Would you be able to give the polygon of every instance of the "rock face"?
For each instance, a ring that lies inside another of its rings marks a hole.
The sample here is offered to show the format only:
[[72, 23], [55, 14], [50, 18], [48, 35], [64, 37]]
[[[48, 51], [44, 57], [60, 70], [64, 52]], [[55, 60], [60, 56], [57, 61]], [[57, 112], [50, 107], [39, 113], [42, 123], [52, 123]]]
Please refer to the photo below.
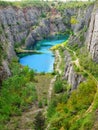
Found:
[[[42, 39], [48, 36], [49, 35], [54, 34], [60, 32], [64, 32], [65, 30], [65, 26], [63, 22], [62, 23], [62, 18], [60, 14], [54, 10], [55, 14], [53, 13], [52, 15], [52, 9], [49, 8], [51, 7], [42, 7], [44, 8], [36, 7], [30, 7], [22, 8], [7, 6], [9, 7], [4, 8], [0, 8], [0, 45], [3, 55], [6, 55], [6, 58], [5, 56], [1, 56], [0, 60], [1, 64], [0, 75], [1, 79], [5, 79], [1, 77], [6, 77], [10, 75], [9, 73], [10, 73], [8, 69], [8, 64], [11, 59], [16, 56], [14, 49], [14, 48], [17, 44], [19, 46], [23, 44], [24, 44], [24, 47], [33, 49], [32, 48], [36, 42], [37, 41]], [[3, 70], [5, 71], [2, 71]], [[3, 76], [4, 75], [6, 76]]]
[[78, 85], [85, 80], [82, 75], [81, 75], [76, 72], [75, 71], [73, 66], [71, 57], [68, 51], [66, 49], [64, 53], [65, 53], [65, 59], [66, 65], [64, 75], [64, 77], [68, 82], [71, 86], [71, 91], [77, 88]]
[[[75, 34], [70, 37], [69, 40], [69, 45], [71, 46], [78, 45], [78, 47], [81, 47], [84, 43], [87, 36], [87, 32], [86, 30], [88, 29], [90, 18], [91, 20], [91, 15], [93, 8], [93, 6], [91, 6], [86, 9], [81, 11], [79, 8], [76, 15], [76, 9], [72, 10], [74, 11], [70, 10], [66, 10], [65, 12], [69, 17], [70, 20], [74, 15], [74, 19], [75, 18], [77, 22], [75, 24], [71, 24], [71, 27], [73, 31]], [[71, 85], [71, 91], [77, 88], [79, 84], [85, 80], [85, 78], [81, 75], [79, 73], [75, 72], [71, 57], [67, 50], [65, 50], [65, 63], [66, 65], [64, 74], [64, 78], [68, 81], [69, 85]]]
[[95, 4], [94, 11], [92, 12], [91, 19], [89, 27], [88, 35], [86, 40], [87, 46], [88, 49], [91, 54], [93, 60], [98, 63], [98, 10]]
[[[81, 30], [84, 26], [88, 26], [88, 24], [90, 17], [91, 12], [93, 7], [91, 5], [89, 8], [88, 6], [85, 10], [79, 9], [65, 9], [62, 16], [60, 13], [60, 12], [55, 9], [49, 7], [45, 8], [29, 7], [23, 8], [11, 7], [1, 8], [0, 11], [0, 22], [8, 42], [9, 53], [8, 54], [9, 59], [11, 58], [10, 54], [12, 51], [15, 45], [23, 44], [28, 48], [32, 48], [36, 41], [40, 40], [50, 35], [51, 35], [62, 32], [62, 33], [69, 29], [71, 29], [75, 32], [77, 32]], [[71, 24], [70, 21], [72, 16], [75, 16], [78, 22], [75, 24]]]
[[[1, 60], [1, 67], [5, 70], [7, 74], [5, 75], [9, 76], [11, 74], [8, 68], [8, 64], [11, 59], [16, 56], [14, 49], [14, 47], [18, 45], [18, 46], [23, 45], [24, 47], [32, 49], [34, 45], [37, 41], [47, 37], [50, 35], [54, 35], [58, 33], [63, 33], [68, 30], [73, 30], [74, 33], [78, 36], [79, 32], [83, 29], [88, 27], [90, 19], [91, 18], [91, 20], [89, 28], [88, 37], [87, 41], [88, 49], [90, 52], [94, 61], [98, 62], [98, 53], [97, 34], [97, 18], [98, 20], [97, 10], [93, 13], [91, 17], [92, 9], [93, 11], [93, 6], [86, 7], [84, 10], [81, 8], [76, 8], [64, 9], [62, 14], [56, 9], [53, 8], [55, 7], [42, 7], [44, 8], [36, 7], [26, 7], [24, 8], [14, 7], [9, 6], [5, 8], [0, 8], [0, 41], [1, 39], [0, 47], [3, 48], [3, 52], [6, 54], [6, 58], [0, 58]], [[79, 83], [77, 82], [81, 82], [81, 77], [75, 73], [72, 66], [69, 61], [66, 67], [65, 71], [65, 76], [72, 85], [74, 89]], [[78, 37], [72, 37], [71, 36], [70, 42], [71, 40], [71, 44], [77, 43], [81, 45], [84, 43], [80, 41]], [[77, 20], [77, 24], [71, 24], [71, 21], [70, 23], [72, 17], [73, 17]], [[3, 73], [0, 73], [2, 78]], [[69, 72], [70, 76], [67, 76]], [[86, 32], [84, 35], [85, 35], [86, 38]], [[72, 82], [71, 80], [72, 77]]]
[[25, 46], [27, 47], [31, 47], [35, 42], [44, 38], [51, 34], [60, 32], [64, 32], [65, 30], [65, 26], [64, 24], [61, 16], [60, 13], [56, 12], [56, 10], [55, 9], [55, 14], [52, 13], [52, 9], [48, 8], [50, 7], [44, 8], [31, 7], [25, 8], [20, 8], [8, 7], [6, 8], [0, 9], [0, 21], [3, 27], [3, 29], [6, 34], [7, 38], [11, 43], [12, 44], [18, 44], [22, 42], [25, 42]]
[[[24, 9], [9, 7], [8, 8], [0, 9], [0, 20], [3, 25], [4, 29], [4, 30], [6, 33], [8, 38], [12, 44], [15, 44], [16, 42], [19, 43], [28, 36], [28, 34], [32, 26], [36, 26], [34, 25], [38, 24], [40, 15], [41, 15], [41, 11], [42, 11], [41, 9], [33, 8], [22, 8]], [[44, 8], [43, 11], [45, 11]]]
[[[90, 6], [84, 9], [78, 8], [79, 9], [75, 8], [71, 9], [65, 9], [64, 11], [64, 15], [63, 13], [64, 17], [64, 22], [67, 26], [68, 28], [68, 25], [70, 29], [71, 28], [75, 34], [76, 33], [78, 32], [85, 27], [88, 27], [89, 21], [91, 17], [91, 14], [93, 9], [93, 5], [91, 6]], [[70, 24], [71, 19], [73, 16], [76, 21], [75, 25], [74, 23], [72, 23]]]

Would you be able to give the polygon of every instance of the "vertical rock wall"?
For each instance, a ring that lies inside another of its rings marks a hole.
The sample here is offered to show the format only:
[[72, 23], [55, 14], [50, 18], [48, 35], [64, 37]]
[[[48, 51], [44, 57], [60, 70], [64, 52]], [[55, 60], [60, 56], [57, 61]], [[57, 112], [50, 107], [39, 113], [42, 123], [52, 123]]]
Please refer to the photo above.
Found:
[[87, 47], [91, 55], [93, 60], [98, 63], [98, 10], [96, 6], [95, 4], [95, 6], [91, 16], [91, 20], [89, 26], [88, 35], [86, 41]]

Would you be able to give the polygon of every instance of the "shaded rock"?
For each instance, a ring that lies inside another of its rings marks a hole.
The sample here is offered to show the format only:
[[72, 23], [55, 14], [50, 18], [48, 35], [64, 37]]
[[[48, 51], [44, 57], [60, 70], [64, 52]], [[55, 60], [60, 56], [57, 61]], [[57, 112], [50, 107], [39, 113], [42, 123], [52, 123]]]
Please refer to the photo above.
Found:
[[65, 52], [65, 59], [66, 65], [64, 75], [64, 77], [68, 82], [71, 86], [71, 91], [77, 88], [78, 85], [85, 80], [83, 76], [74, 71], [74, 70], [71, 57], [68, 51], [66, 49]]

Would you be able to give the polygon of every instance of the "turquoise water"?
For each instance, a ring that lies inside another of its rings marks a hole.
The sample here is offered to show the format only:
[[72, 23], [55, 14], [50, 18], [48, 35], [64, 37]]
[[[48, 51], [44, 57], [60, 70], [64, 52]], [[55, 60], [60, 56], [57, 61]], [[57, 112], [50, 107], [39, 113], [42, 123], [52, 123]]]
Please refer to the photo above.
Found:
[[51, 47], [57, 44], [64, 42], [67, 38], [66, 36], [65, 38], [53, 40], [43, 40], [37, 43], [35, 48], [40, 52], [42, 52], [42, 54], [34, 54], [22, 57], [21, 59], [20, 57], [20, 62], [19, 60], [20, 64], [24, 65], [22, 66], [27, 66], [32, 69], [39, 73], [42, 72], [48, 73], [49, 72], [53, 72], [53, 66], [55, 59], [54, 55], [53, 55], [52, 51], [49, 50]]

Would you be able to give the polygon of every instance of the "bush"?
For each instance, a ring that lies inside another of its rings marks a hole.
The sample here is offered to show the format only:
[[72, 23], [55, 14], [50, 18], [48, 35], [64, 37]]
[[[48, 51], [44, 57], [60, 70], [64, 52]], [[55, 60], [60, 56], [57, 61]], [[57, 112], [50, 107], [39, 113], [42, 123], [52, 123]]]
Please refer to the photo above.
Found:
[[50, 118], [55, 114], [55, 111], [57, 104], [58, 101], [55, 99], [53, 99], [50, 103], [48, 107], [47, 113], [47, 117]]
[[59, 93], [63, 91], [63, 84], [61, 80], [57, 80], [54, 85], [54, 91], [55, 93]]
[[70, 107], [72, 111], [73, 110], [79, 111], [83, 109], [87, 109], [89, 107], [93, 100], [95, 92], [96, 92], [96, 85], [94, 81], [90, 79], [85, 82], [81, 83], [77, 89], [78, 90], [74, 90], [71, 95], [69, 101], [68, 99], [68, 103], [69, 109]]
[[21, 115], [21, 111], [23, 111], [25, 109], [31, 104], [37, 100], [37, 95], [35, 87], [32, 81], [34, 80], [34, 73], [33, 71], [28, 69], [27, 67], [21, 68], [19, 64], [18, 64], [16, 59], [13, 59], [13, 62], [12, 62], [10, 67], [12, 68], [12, 76], [5, 80], [2, 84], [2, 88], [0, 92], [0, 122], [1, 126], [3, 124], [4, 126], [5, 121], [10, 119], [10, 116], [17, 115]]
[[72, 24], [77, 24], [78, 23], [77, 19], [73, 16], [72, 15], [70, 22]]
[[44, 107], [43, 106], [42, 101], [39, 101], [38, 106], [40, 108]]
[[42, 13], [41, 16], [42, 18], [46, 18], [47, 15], [44, 13]]
[[83, 34], [80, 36], [80, 41], [83, 42], [84, 42], [85, 38]]

